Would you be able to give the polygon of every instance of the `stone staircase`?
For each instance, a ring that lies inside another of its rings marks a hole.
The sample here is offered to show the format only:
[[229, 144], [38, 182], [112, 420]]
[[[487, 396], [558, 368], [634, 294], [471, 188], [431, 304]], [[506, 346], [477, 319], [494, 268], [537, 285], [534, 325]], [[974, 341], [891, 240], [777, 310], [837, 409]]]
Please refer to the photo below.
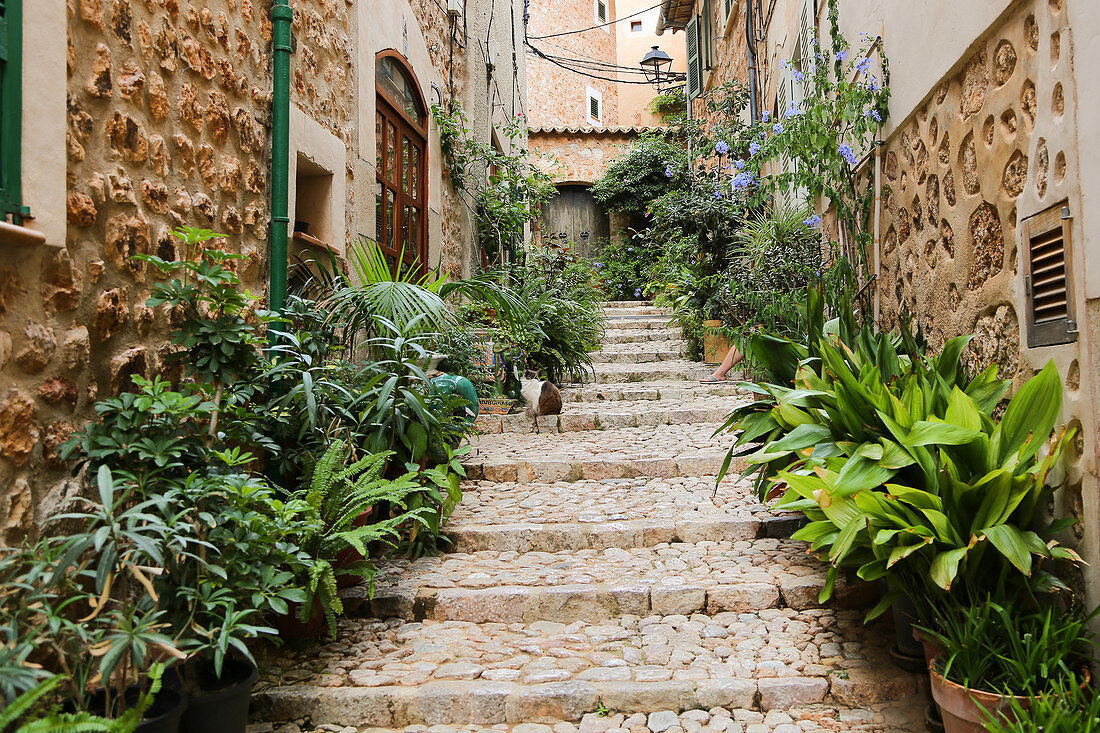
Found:
[[833, 601], [818, 604], [826, 570], [790, 537], [798, 518], [771, 513], [734, 474], [715, 485], [729, 440], [712, 435], [731, 408], [748, 397], [731, 384], [700, 385], [706, 367], [682, 359], [683, 346], [665, 311], [648, 305], [608, 303], [605, 348], [595, 355], [594, 382], [564, 388], [564, 414], [532, 421], [520, 415], [485, 422], [468, 458], [464, 497], [446, 531], [452, 548], [441, 557], [386, 559], [373, 597], [361, 586], [344, 593], [348, 614], [337, 639], [272, 659], [254, 696], [255, 732], [313, 729], [345, 733], [362, 730], [448, 731], [513, 730], [518, 733], [734, 731], [740, 733], [923, 731], [924, 677], [903, 672], [890, 660], [891, 628], [861, 623], [865, 609], [876, 601], [869, 586], [839, 584]]

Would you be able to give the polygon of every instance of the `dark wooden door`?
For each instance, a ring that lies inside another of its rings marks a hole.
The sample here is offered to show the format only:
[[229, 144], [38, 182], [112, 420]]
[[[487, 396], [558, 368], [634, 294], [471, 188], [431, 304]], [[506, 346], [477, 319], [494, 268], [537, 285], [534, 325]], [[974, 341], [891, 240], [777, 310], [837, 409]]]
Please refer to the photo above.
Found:
[[576, 185], [564, 185], [558, 187], [558, 195], [543, 206], [543, 239], [568, 243], [578, 255], [591, 258], [598, 254], [599, 244], [607, 240], [610, 233], [610, 229], [608, 217], [602, 206], [594, 198], [587, 186]]

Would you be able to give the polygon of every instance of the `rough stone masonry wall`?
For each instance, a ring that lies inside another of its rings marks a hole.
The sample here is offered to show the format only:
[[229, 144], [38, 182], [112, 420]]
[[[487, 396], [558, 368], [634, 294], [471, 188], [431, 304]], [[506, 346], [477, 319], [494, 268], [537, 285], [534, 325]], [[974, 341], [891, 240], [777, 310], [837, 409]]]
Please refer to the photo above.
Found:
[[[885, 144], [884, 172], [881, 308], [885, 323], [895, 321], [903, 309], [918, 315], [934, 342], [958, 334], [976, 333], [971, 355], [976, 364], [999, 363], [1004, 376], [1026, 376], [1032, 368], [1020, 360], [1020, 317], [1015, 307], [1020, 260], [1016, 239], [1017, 221], [1065, 198], [1075, 186], [1067, 172], [1076, 168], [1071, 116], [1066, 116], [1066, 100], [1074, 98], [1070, 40], [1062, 0], [1038, 0], [1025, 4], [975, 48], [954, 75], [944, 80]], [[1017, 209], [1023, 198], [1033, 203], [1024, 210]]]
[[[1018, 222], [1068, 199], [1072, 210], [1079, 206], [1073, 46], [1064, 0], [1033, 0], [1020, 4], [986, 35], [886, 142], [883, 169], [886, 187], [882, 216], [882, 266], [879, 293], [883, 324], [896, 323], [903, 310], [916, 315], [934, 347], [955, 335], [975, 334], [966, 357], [972, 369], [998, 363], [1001, 376], [1015, 379], [1016, 387], [1053, 358], [1065, 385], [1063, 420], [1079, 432], [1067, 455], [1067, 491], [1062, 500], [1064, 510], [1083, 519], [1087, 495], [1095, 498], [1096, 419], [1088, 382], [1091, 363], [1080, 343], [1030, 350], [1023, 345], [1025, 321]], [[1092, 529], [1080, 523], [1074, 528], [1078, 541]], [[1075, 253], [1078, 268], [1083, 264], [1083, 254]]]
[[540, 130], [531, 132], [529, 148], [541, 156], [539, 166], [552, 177], [555, 183], [580, 183], [591, 184], [602, 177], [608, 166], [617, 158], [624, 154], [637, 135], [631, 133], [602, 133]]
[[[527, 57], [528, 110], [531, 127], [572, 126], [577, 127], [588, 126], [586, 87], [590, 86], [600, 92], [603, 102], [603, 126], [615, 126], [619, 124], [617, 84], [572, 72], [528, 52]], [[547, 54], [573, 59], [581, 58], [609, 64], [617, 63], [615, 30], [610, 33], [600, 29], [543, 40], [535, 37], [594, 26], [594, 3], [590, 0], [531, 0], [528, 34], [533, 39], [531, 43]], [[614, 0], [608, 0], [610, 20], [617, 18]], [[596, 75], [611, 76], [615, 74], [592, 71]], [[576, 66], [567, 60], [566, 66]]]
[[[74, 487], [58, 454], [59, 445], [91, 416], [92, 402], [131, 386], [132, 374], [151, 376], [161, 371], [168, 348], [166, 312], [144, 307], [155, 274], [131, 256], [147, 252], [171, 259], [180, 253], [170, 230], [179, 225], [203, 226], [226, 234], [225, 247], [245, 255], [239, 266], [245, 286], [257, 293], [265, 290], [268, 186], [271, 28], [269, 0], [69, 0], [68, 9], [67, 239], [64, 247], [20, 253], [0, 269], [0, 542], [13, 543], [32, 529], [35, 511], [40, 516]], [[306, 0], [297, 3], [295, 71], [292, 86], [294, 101], [347, 140], [349, 122], [349, 23], [346, 0]]]

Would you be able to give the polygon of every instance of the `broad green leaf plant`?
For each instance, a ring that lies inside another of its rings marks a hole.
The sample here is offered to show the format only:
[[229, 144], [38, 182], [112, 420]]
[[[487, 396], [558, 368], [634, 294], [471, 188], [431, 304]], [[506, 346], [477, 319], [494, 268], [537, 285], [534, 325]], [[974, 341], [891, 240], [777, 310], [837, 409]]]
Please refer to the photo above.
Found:
[[[1053, 491], [1046, 481], [1074, 435], [1074, 430], [1054, 430], [1061, 405], [1061, 381], [1052, 362], [1025, 384], [1009, 402], [1002, 418], [996, 421], [988, 413], [987, 405], [957, 385], [951, 388], [943, 415], [937, 415], [927, 394], [916, 385], [899, 396], [889, 393], [875, 411], [886, 431], [855, 438], [840, 447], [843, 453], [812, 467], [812, 471], [782, 470], [776, 477], [789, 488], [777, 507], [805, 511], [809, 523], [795, 534], [832, 565], [822, 597], [829, 598], [838, 569], [850, 569], [867, 582], [887, 577], [915, 600], [925, 597], [934, 600], [949, 592], [969, 595], [1023, 581], [1046, 591], [1061, 584], [1050, 571], [1054, 561], [1082, 562], [1073, 550], [1058, 545], [1051, 536], [1068, 525], [1060, 521], [1036, 531], [1032, 525]], [[888, 594], [870, 616], [883, 612], [897, 592]]]

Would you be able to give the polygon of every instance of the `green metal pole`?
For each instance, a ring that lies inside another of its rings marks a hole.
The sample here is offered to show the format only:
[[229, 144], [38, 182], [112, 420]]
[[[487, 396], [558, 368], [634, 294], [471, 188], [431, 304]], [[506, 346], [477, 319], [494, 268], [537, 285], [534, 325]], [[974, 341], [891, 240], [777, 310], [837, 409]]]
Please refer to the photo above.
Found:
[[286, 0], [274, 0], [272, 12], [274, 47], [272, 113], [271, 214], [269, 255], [270, 263], [269, 301], [271, 310], [280, 311], [285, 307], [287, 292], [288, 246], [289, 216], [289, 122], [290, 100], [290, 57], [292, 49], [292, 29], [293, 11]]

